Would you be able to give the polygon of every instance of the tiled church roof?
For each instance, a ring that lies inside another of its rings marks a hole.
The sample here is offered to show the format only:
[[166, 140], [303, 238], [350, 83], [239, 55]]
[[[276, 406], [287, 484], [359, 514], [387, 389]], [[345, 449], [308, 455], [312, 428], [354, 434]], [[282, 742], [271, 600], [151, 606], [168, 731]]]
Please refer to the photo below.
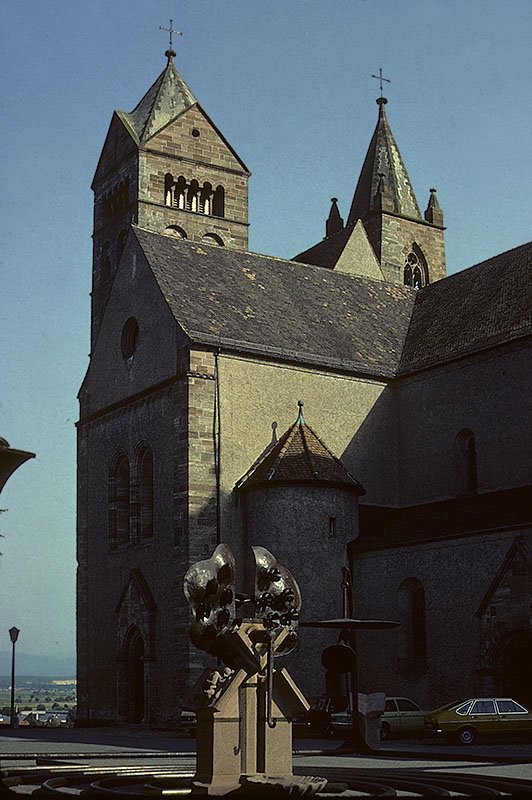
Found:
[[304, 421], [301, 414], [271, 449], [267, 450], [237, 484], [237, 488], [247, 490], [262, 485], [304, 483], [315, 483], [333, 485], [343, 485], [359, 494], [364, 494], [364, 489], [347, 471], [341, 462], [310, 427]]
[[399, 370], [400, 374], [410, 373], [426, 367], [452, 360], [532, 333], [532, 243], [527, 243], [427, 286], [418, 292]]
[[177, 322], [194, 342], [242, 352], [384, 378], [407, 374], [453, 360], [532, 333], [531, 286], [532, 243], [526, 244], [416, 291], [408, 287], [274, 258], [176, 239], [134, 228], [134, 233]]
[[415, 298], [415, 290], [382, 281], [362, 278], [269, 257], [167, 237], [135, 228], [134, 232], [175, 319], [192, 341], [234, 350], [383, 377], [391, 377], [396, 373]]

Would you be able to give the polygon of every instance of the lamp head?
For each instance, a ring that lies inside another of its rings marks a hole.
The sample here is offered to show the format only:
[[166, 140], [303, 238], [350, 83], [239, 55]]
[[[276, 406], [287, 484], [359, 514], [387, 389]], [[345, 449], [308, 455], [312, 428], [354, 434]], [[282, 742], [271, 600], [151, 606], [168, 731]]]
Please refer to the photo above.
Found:
[[15, 644], [17, 640], [20, 630], [15, 627], [12, 627], [9, 631], [10, 638], [12, 643]]

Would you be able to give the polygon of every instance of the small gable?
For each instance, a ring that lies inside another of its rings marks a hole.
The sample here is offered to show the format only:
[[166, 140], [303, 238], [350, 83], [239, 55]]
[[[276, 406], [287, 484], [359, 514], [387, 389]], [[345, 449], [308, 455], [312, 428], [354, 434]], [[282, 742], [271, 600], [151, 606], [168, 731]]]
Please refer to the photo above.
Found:
[[342, 272], [347, 274], [363, 276], [369, 278], [384, 280], [384, 276], [376, 256], [367, 236], [364, 226], [361, 220], [357, 220], [347, 242], [338, 259], [334, 268], [337, 272]]
[[518, 537], [513, 542], [500, 568], [487, 591], [477, 611], [477, 616], [483, 617], [487, 611], [491, 615], [501, 610], [507, 613], [510, 607], [518, 607], [522, 601], [525, 607], [529, 605], [532, 594], [532, 553], [524, 537]]

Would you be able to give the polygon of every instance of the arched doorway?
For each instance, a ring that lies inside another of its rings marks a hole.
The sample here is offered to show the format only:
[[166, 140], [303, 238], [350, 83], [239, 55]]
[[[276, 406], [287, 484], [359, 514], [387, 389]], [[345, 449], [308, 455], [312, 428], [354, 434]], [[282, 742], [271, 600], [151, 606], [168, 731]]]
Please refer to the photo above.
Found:
[[530, 679], [530, 666], [532, 662], [532, 632], [526, 631], [518, 631], [513, 634], [507, 640], [501, 655], [501, 669], [500, 673], [501, 693], [524, 704], [528, 709], [532, 709], [532, 683]]
[[136, 627], [129, 632], [126, 654], [127, 707], [126, 708], [126, 717], [128, 722], [139, 723], [144, 719], [145, 711], [144, 682], [144, 654], [145, 650], [143, 638]]

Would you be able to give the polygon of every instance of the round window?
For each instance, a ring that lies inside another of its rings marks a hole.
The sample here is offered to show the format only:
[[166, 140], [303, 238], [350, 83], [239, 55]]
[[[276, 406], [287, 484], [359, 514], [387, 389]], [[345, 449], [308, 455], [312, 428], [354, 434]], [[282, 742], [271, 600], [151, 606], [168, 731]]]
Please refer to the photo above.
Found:
[[200, 136], [200, 132], [197, 128], [193, 128], [195, 129], [192, 129], [192, 136], [196, 138]]
[[121, 337], [121, 348], [124, 359], [128, 359], [132, 357], [137, 347], [139, 331], [139, 327], [137, 321], [134, 317], [130, 317], [123, 326]]

